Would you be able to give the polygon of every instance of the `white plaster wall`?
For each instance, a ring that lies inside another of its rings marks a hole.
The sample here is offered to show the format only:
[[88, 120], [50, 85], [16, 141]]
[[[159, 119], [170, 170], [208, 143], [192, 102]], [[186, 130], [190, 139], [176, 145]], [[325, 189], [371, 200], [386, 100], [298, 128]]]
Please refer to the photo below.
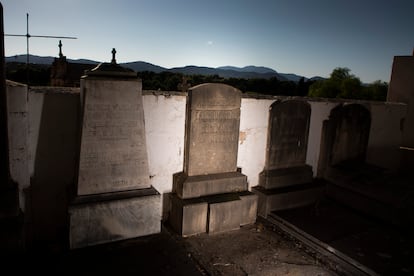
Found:
[[144, 94], [143, 99], [148, 157], [149, 164], [150, 182], [160, 193], [172, 192], [172, 174], [183, 171], [184, 151], [185, 119], [186, 100], [186, 96], [180, 95], [162, 95]]
[[29, 104], [29, 154], [28, 152], [29, 170], [30, 176], [33, 177], [36, 157], [37, 148], [39, 136], [40, 125], [44, 99], [45, 93], [37, 93], [29, 92], [28, 96]]
[[7, 81], [7, 99], [8, 121], [9, 158], [10, 172], [11, 178], [16, 183], [17, 183], [19, 191], [19, 201], [20, 207], [23, 211], [25, 210], [24, 189], [30, 186], [30, 180], [28, 158], [28, 138], [29, 126], [28, 117], [27, 86], [13, 82]]
[[[172, 175], [183, 170], [184, 152], [186, 94], [162, 92], [151, 93], [147, 91], [143, 94], [143, 99], [150, 178], [151, 184], [161, 193], [167, 193], [172, 191]], [[249, 188], [258, 185], [258, 175], [263, 170], [265, 163], [268, 123], [269, 107], [277, 98], [269, 99], [242, 98], [241, 109], [238, 160], [237, 164], [248, 178]], [[367, 161], [374, 164], [391, 168], [398, 166], [399, 158], [398, 148], [401, 140], [400, 120], [405, 116], [406, 105], [402, 104], [378, 103], [365, 103], [372, 112], [372, 120], [367, 157]], [[329, 118], [331, 110], [341, 102], [337, 101], [318, 101], [310, 100], [311, 114], [306, 163], [312, 166], [314, 175], [316, 175], [319, 157], [323, 121]], [[33, 175], [36, 150], [44, 98], [44, 93], [29, 93], [28, 117], [29, 123], [27, 127], [28, 136], [27, 155], [28, 162], [27, 166], [29, 175]]]
[[241, 106], [240, 125], [238, 156], [237, 164], [242, 170], [243, 174], [247, 175], [249, 188], [258, 185], [258, 177], [260, 172], [264, 169], [265, 161], [269, 112], [270, 105], [276, 100], [274, 99], [264, 99], [242, 98]]
[[406, 115], [408, 105], [396, 103], [385, 103], [383, 104], [373, 104], [370, 106], [371, 116], [371, 125], [367, 153], [367, 162], [378, 166], [390, 169], [397, 169], [400, 164], [400, 152], [399, 148], [402, 141], [403, 132], [401, 128], [401, 121]]

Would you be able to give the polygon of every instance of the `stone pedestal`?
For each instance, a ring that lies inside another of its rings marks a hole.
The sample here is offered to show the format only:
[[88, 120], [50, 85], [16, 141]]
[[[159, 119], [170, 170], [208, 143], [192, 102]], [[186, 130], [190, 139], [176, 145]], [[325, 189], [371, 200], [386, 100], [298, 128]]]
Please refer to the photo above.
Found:
[[189, 199], [181, 199], [174, 193], [170, 194], [170, 198], [172, 206], [169, 219], [171, 226], [181, 235], [185, 237], [203, 233], [213, 234], [237, 229], [241, 226], [245, 225], [252, 224], [256, 221], [258, 204], [258, 195], [245, 191], [246, 192], [222, 194]]
[[247, 176], [244, 175], [238, 172], [226, 172], [228, 173], [223, 173], [203, 175], [187, 176], [183, 173], [180, 173], [174, 176], [173, 189], [179, 197], [184, 199], [217, 194], [247, 191]]
[[271, 189], [292, 186], [299, 184], [307, 183], [312, 182], [313, 176], [312, 167], [308, 165], [301, 166], [284, 168], [279, 169], [267, 170], [262, 171], [259, 175], [259, 186], [267, 189]]
[[173, 180], [172, 207], [169, 218], [170, 223], [177, 232], [184, 236], [188, 236], [205, 232], [216, 233], [237, 229], [242, 225], [256, 222], [257, 196], [248, 191], [247, 177], [237, 170], [237, 155], [239, 135], [241, 92], [231, 86], [220, 84], [203, 84], [190, 89], [187, 103], [184, 171], [174, 175]]
[[78, 248], [83, 247], [147, 235], [160, 232], [160, 221], [161, 207], [159, 203], [160, 199], [160, 194], [153, 188], [149, 188], [138, 190], [112, 194], [109, 199], [104, 196], [82, 196], [77, 198], [70, 208], [70, 248]]
[[289, 100], [285, 101], [277, 101], [271, 105], [269, 116], [269, 125], [265, 168], [259, 175], [259, 185], [253, 188], [253, 192], [259, 196], [258, 215], [265, 217], [272, 211], [287, 209], [310, 204], [316, 201], [322, 193], [323, 190], [319, 184], [313, 183], [313, 176], [312, 167], [305, 164], [307, 147], [310, 116], [311, 109], [308, 103], [304, 101], [294, 100]]
[[307, 205], [309, 205], [317, 201], [322, 195], [325, 189], [325, 184], [314, 181], [314, 182], [288, 187], [271, 189], [266, 189], [260, 186], [253, 187], [253, 192], [258, 195], [258, 215], [267, 218], [268, 214], [274, 211], [290, 209]]
[[142, 85], [136, 74], [112, 62], [111, 64], [105, 63], [88, 72], [81, 80], [82, 129], [81, 134], [78, 177], [76, 195], [69, 209], [70, 219], [70, 248], [77, 248], [161, 232], [161, 195], [149, 184], [149, 173], [145, 135], [144, 116], [142, 104]]

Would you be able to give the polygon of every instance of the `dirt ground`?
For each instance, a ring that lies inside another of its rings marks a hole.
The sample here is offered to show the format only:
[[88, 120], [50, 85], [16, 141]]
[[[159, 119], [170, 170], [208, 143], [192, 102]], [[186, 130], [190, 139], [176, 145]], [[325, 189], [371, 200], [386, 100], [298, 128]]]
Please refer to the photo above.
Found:
[[183, 239], [189, 253], [204, 271], [206, 275], [260, 275], [264, 276], [269, 275], [307, 275], [311, 276], [315, 275], [337, 275], [319, 261], [316, 257], [309, 254], [306, 251], [300, 244], [288, 239], [274, 230], [272, 226], [263, 221], [255, 224], [243, 227], [239, 230], [219, 234], [211, 235], [205, 234]]
[[61, 252], [48, 252], [35, 250], [19, 255], [10, 255], [2, 256], [2, 265], [0, 273], [10, 271], [48, 275], [155, 275], [182, 276], [229, 275], [307, 275], [312, 276], [321, 275], [336, 275], [326, 264], [322, 264], [314, 255], [310, 254], [297, 243], [284, 236], [275, 230], [272, 225], [264, 221], [251, 225], [242, 227], [238, 230], [213, 235], [205, 234], [184, 238], [172, 232], [168, 225], [163, 225], [161, 233], [122, 241]]

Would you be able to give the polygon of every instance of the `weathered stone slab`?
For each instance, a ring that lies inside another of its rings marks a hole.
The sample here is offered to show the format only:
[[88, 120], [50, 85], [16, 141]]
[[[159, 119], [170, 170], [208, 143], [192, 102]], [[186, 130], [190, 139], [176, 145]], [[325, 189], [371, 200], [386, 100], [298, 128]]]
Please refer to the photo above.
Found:
[[269, 189], [284, 187], [293, 185], [300, 184], [308, 183], [312, 181], [313, 177], [312, 167], [308, 165], [303, 165], [301, 166], [263, 171], [259, 174], [259, 185], [264, 188]]
[[308, 135], [311, 109], [310, 106], [307, 102], [298, 100], [288, 100], [286, 101], [276, 101], [271, 106], [269, 117], [269, 127], [265, 170], [268, 170], [305, 165], [308, 140]]
[[174, 230], [181, 235], [185, 237], [207, 232], [208, 203], [200, 199], [189, 199], [185, 200], [178, 198], [176, 194], [171, 194], [171, 210], [169, 218], [169, 221]]
[[233, 230], [239, 229], [241, 224], [242, 220], [241, 221], [242, 212], [240, 212], [242, 202], [237, 194], [224, 194], [222, 195], [213, 196], [208, 199], [209, 204], [208, 225], [208, 233], [211, 234], [223, 232]]
[[69, 208], [70, 220], [70, 248], [78, 248], [115, 241], [158, 233], [161, 231], [161, 195], [154, 190], [153, 195], [116, 200], [111, 200], [73, 205]]
[[335, 165], [345, 161], [365, 162], [371, 122], [370, 110], [359, 104], [350, 104], [341, 106], [340, 106], [332, 110], [329, 120], [335, 126], [335, 132], [332, 139], [334, 139], [332, 147], [330, 164]]
[[236, 171], [237, 167], [237, 157], [239, 134], [241, 92], [237, 89], [227, 85], [210, 83], [196, 86], [190, 89], [188, 98], [187, 109], [187, 119], [185, 151], [184, 172], [189, 176], [209, 174], [213, 174]]
[[241, 206], [240, 210], [241, 214], [241, 220], [240, 224], [241, 226], [255, 223], [257, 216], [258, 197], [256, 194], [246, 191], [248, 192], [239, 193], [239, 196], [241, 200]]
[[258, 195], [258, 215], [266, 218], [269, 213], [273, 211], [289, 209], [307, 205], [316, 202], [322, 195], [325, 188], [324, 184], [318, 183], [309, 183], [311, 184], [297, 185], [292, 187], [272, 189], [265, 189], [260, 186], [253, 187], [252, 190], [254, 193]]
[[82, 104], [83, 116], [77, 194], [82, 195], [112, 192], [150, 187], [143, 112], [141, 91], [142, 87], [141, 82], [138, 78], [125, 80], [119, 79], [103, 79], [87, 77], [81, 80]]
[[247, 180], [247, 176], [242, 174], [238, 172], [225, 172], [227, 173], [211, 174], [207, 175], [187, 176], [183, 173], [175, 175], [174, 179], [173, 188], [179, 197], [184, 199], [189, 198], [194, 198], [204, 196], [224, 193], [239, 192], [246, 191], [248, 187]]

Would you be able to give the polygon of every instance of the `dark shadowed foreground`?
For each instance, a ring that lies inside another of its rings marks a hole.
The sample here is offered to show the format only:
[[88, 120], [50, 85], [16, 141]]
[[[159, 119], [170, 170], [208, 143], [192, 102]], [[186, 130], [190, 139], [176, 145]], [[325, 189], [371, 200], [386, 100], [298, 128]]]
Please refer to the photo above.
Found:
[[285, 238], [264, 223], [243, 227], [239, 230], [213, 235], [203, 234], [187, 238], [182, 238], [170, 232], [169, 227], [163, 227], [163, 231], [159, 234], [118, 242], [70, 251], [65, 253], [49, 253], [35, 252], [22, 256], [11, 256], [7, 263], [14, 271], [29, 272], [38, 272], [44, 275], [186, 275], [335, 275], [297, 244]]

